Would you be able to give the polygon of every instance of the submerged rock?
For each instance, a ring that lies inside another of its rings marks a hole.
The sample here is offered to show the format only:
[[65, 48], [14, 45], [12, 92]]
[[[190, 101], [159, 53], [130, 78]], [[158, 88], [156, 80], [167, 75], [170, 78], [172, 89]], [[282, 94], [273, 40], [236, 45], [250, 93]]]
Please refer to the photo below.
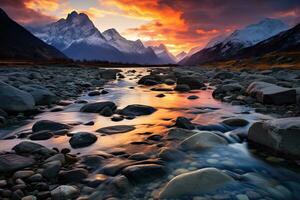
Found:
[[69, 141], [70, 144], [72, 148], [79, 148], [88, 146], [96, 142], [98, 138], [94, 134], [86, 132], [77, 132], [79, 133], [74, 133], [74, 134]]
[[134, 126], [126, 125], [118, 125], [114, 126], [111, 126], [98, 129], [97, 132], [101, 133], [110, 134], [108, 135], [112, 134], [123, 133], [131, 131], [135, 129], [135, 127]]
[[150, 106], [137, 104], [131, 104], [133, 105], [129, 105], [125, 107], [125, 108], [120, 111], [120, 114], [130, 116], [136, 116], [149, 115], [155, 112], [157, 109]]
[[229, 143], [223, 138], [217, 135], [212, 132], [205, 131], [201, 131], [196, 134], [184, 140], [180, 145], [180, 147], [184, 150], [201, 150], [207, 148], [214, 147], [218, 145], [225, 145]]
[[223, 172], [215, 168], [205, 168], [199, 170], [182, 174], [177, 176], [167, 183], [167, 184], [163, 189], [159, 195], [159, 199], [178, 198], [185, 196], [190, 196], [208, 193], [214, 191], [227, 185], [227, 184], [234, 183], [234, 179]]
[[20, 90], [3, 82], [0, 81], [0, 100], [1, 98], [0, 108], [8, 112], [22, 112], [35, 109], [34, 108], [35, 103], [34, 99], [30, 93]]
[[276, 151], [286, 154], [295, 156], [300, 157], [300, 117], [296, 117], [292, 118], [285, 118], [269, 120], [264, 122], [257, 122], [252, 125], [249, 130], [248, 135], [248, 139], [252, 142], [268, 147]]
[[80, 109], [80, 112], [95, 113], [100, 113], [104, 108], [109, 107], [112, 111], [116, 110], [117, 106], [112, 102], [107, 101], [103, 102], [89, 103], [85, 105]]
[[71, 127], [69, 125], [61, 123], [48, 120], [43, 120], [36, 122], [32, 127], [32, 131], [35, 132], [37, 132], [46, 130], [51, 131], [57, 131], [66, 129], [70, 129]]
[[246, 91], [248, 94], [254, 97], [260, 102], [266, 104], [277, 104], [275, 105], [289, 104], [296, 103], [296, 90], [294, 89], [281, 87], [274, 84], [263, 82], [257, 81], [259, 82], [254, 82], [249, 85]]

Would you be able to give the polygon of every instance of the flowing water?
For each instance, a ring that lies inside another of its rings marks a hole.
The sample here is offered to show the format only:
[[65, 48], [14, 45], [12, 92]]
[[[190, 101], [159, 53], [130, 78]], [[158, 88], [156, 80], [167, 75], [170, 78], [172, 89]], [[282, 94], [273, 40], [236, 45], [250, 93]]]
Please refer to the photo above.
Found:
[[[159, 109], [151, 115], [137, 117], [134, 119], [127, 119], [117, 122], [112, 121], [110, 117], [103, 117], [98, 114], [77, 112], [83, 104], [74, 104], [64, 107], [64, 110], [59, 112], [45, 112], [37, 116], [27, 124], [14, 130], [10, 131], [11, 135], [30, 129], [35, 121], [44, 119], [51, 120], [63, 123], [74, 124], [71, 132], [86, 131], [95, 133], [98, 137], [97, 142], [92, 145], [85, 148], [73, 149], [69, 145], [69, 136], [63, 136], [55, 137], [45, 141], [38, 141], [39, 143], [48, 147], [69, 148], [75, 153], [82, 155], [95, 154], [103, 152], [109, 152], [116, 149], [125, 149], [128, 153], [145, 152], [145, 153], [158, 151], [157, 145], [137, 145], [131, 142], [145, 141], [148, 136], [147, 133], [154, 133], [164, 136], [179, 115], [187, 118], [191, 118], [193, 123], [202, 125], [217, 124], [228, 117], [237, 117], [246, 119], [251, 123], [258, 120], [273, 118], [270, 116], [255, 113], [251, 108], [243, 106], [233, 106], [229, 104], [218, 101], [212, 98], [212, 89], [194, 91], [191, 93], [180, 93], [173, 91], [155, 91], [149, 90], [154, 87], [137, 85], [138, 75], [147, 75], [147, 69], [137, 68], [135, 73], [131, 72], [132, 69], [123, 69], [123, 74], [126, 74], [126, 78], [110, 82], [105, 85], [105, 89], [110, 93], [92, 97], [84, 94], [79, 98], [90, 102], [103, 101], [112, 101], [117, 105], [119, 109], [131, 104], [139, 104], [148, 105]], [[213, 148], [200, 152], [190, 152], [189, 159], [173, 163], [168, 165], [169, 175], [162, 179], [147, 184], [143, 186], [143, 190], [139, 187], [132, 191], [131, 198], [138, 198], [145, 199], [155, 197], [160, 190], [168, 180], [181, 173], [198, 169], [205, 167], [214, 167], [233, 172], [239, 175], [244, 175], [249, 172], [258, 174], [265, 178], [266, 182], [259, 182], [253, 185], [248, 182], [241, 181], [239, 185], [232, 186], [208, 195], [211, 199], [223, 199], [220, 197], [229, 197], [235, 199], [242, 198], [245, 193], [249, 199], [299, 199], [300, 188], [299, 165], [281, 158], [270, 156], [262, 152], [248, 146], [246, 142], [240, 143], [233, 140], [231, 145]], [[133, 125], [137, 128], [130, 132], [111, 135], [105, 135], [95, 132], [97, 129], [114, 125]], [[0, 150], [3, 151], [10, 149], [15, 145], [21, 141], [21, 139], [14, 139], [10, 140], [0, 140]], [[200, 98], [192, 100], [186, 98], [191, 95], [196, 95]], [[82, 124], [91, 121], [96, 123], [92, 126], [87, 126]], [[162, 93], [166, 95], [162, 99], [155, 96]], [[250, 125], [239, 131], [245, 132]], [[167, 144], [176, 147], [176, 142]], [[166, 85], [160, 85], [155, 87], [171, 87]]]

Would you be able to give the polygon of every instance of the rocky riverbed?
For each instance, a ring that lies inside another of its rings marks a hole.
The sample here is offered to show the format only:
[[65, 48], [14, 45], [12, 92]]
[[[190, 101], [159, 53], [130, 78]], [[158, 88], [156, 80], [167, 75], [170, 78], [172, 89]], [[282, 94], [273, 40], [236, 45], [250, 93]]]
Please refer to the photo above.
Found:
[[26, 200], [43, 199], [61, 200], [66, 199], [114, 200], [119, 199], [174, 199], [213, 200], [300, 199], [300, 169], [299, 165], [300, 151], [300, 112], [299, 108], [300, 94], [300, 71], [275, 68], [263, 71], [250, 70], [230, 71], [217, 69], [189, 68], [144, 68], [106, 69], [94, 67], [84, 68], [76, 66], [33, 66], [0, 68], [0, 152], [0, 199]]

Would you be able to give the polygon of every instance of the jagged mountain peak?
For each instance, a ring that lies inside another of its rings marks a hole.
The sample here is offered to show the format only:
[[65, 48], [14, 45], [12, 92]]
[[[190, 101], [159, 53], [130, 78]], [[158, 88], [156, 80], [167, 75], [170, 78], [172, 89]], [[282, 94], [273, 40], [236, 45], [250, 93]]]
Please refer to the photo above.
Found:
[[109, 29], [105, 31], [102, 33], [104, 36], [108, 41], [113, 40], [127, 40], [122, 36], [120, 34], [116, 29], [112, 28], [110, 29]]

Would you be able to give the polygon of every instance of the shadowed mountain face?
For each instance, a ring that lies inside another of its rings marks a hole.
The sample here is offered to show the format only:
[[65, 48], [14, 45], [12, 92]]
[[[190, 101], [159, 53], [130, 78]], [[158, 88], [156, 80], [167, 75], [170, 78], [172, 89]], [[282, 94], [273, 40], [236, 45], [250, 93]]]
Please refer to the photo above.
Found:
[[33, 35], [28, 31], [8, 17], [6, 13], [0, 8], [0, 30], [1, 28], [0, 35], [0, 59], [26, 59], [30, 60], [34, 59], [37, 60], [44, 60], [59, 59], [66, 58], [65, 55], [55, 48], [45, 43]]
[[205, 48], [190, 56], [182, 60], [179, 64], [184, 64], [191, 65], [212, 62], [216, 61], [225, 60], [237, 54], [240, 50], [254, 45], [275, 35], [279, 33], [288, 29], [288, 26], [279, 20], [267, 18], [263, 20], [256, 24], [249, 25], [243, 29], [234, 31], [234, 32], [223, 40], [216, 42], [214, 46], [208, 45], [208, 48]]
[[68, 15], [66, 19], [61, 19], [56, 22], [47, 25], [39, 28], [32, 29], [33, 33], [47, 43], [52, 45], [58, 48], [68, 56], [73, 59], [100, 60], [114, 62], [148, 64], [163, 64], [164, 60], [160, 59], [151, 48], [146, 48], [140, 40], [132, 41], [123, 37], [114, 29], [107, 30], [102, 33], [98, 30], [86, 14], [82, 13], [79, 14], [74, 11]]

